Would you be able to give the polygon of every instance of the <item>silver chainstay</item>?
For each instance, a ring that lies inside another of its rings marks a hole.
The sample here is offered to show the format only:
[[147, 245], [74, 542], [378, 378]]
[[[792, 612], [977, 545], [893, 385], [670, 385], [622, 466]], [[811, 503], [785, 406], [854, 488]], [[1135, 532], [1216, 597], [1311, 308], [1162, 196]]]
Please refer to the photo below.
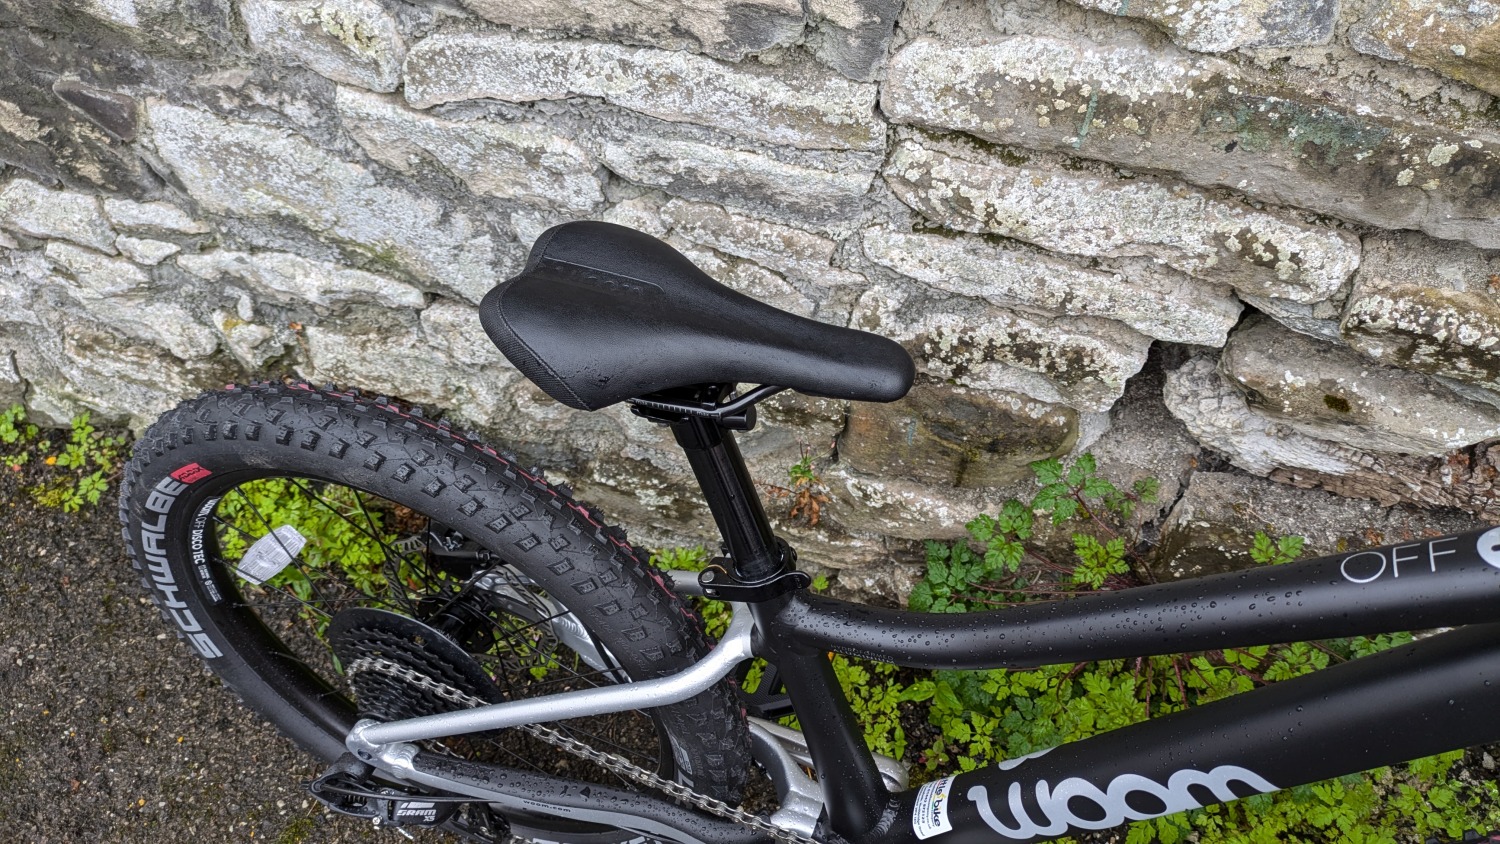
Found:
[[[679, 783], [660, 776], [617, 755], [597, 750], [552, 728], [537, 724], [523, 724], [515, 728], [577, 757], [594, 763], [637, 784], [663, 792], [676, 799], [712, 814], [760, 831], [785, 844], [822, 844], [817, 840], [778, 826], [763, 817], [742, 810], [710, 796], [698, 793]], [[351, 677], [360, 672], [372, 670], [422, 688], [449, 702], [468, 708], [487, 706], [488, 702], [394, 662], [376, 657], [362, 657], [346, 667], [346, 676]]]

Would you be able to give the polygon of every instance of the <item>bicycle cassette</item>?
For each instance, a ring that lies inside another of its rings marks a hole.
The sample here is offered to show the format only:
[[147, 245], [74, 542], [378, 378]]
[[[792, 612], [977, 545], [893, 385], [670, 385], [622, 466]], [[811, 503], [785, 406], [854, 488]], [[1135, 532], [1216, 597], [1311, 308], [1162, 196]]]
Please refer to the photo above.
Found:
[[495, 704], [504, 700], [494, 682], [474, 658], [448, 635], [416, 619], [382, 609], [352, 608], [337, 613], [328, 627], [328, 640], [352, 686], [361, 716], [384, 721], [401, 720], [469, 708], [452, 690]]

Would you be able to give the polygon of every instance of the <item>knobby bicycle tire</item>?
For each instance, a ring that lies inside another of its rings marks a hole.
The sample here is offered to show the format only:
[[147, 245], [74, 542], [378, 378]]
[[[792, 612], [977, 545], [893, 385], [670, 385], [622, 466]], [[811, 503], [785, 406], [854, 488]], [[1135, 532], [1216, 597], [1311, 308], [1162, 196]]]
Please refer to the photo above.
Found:
[[[324, 638], [331, 619], [350, 607], [373, 607], [420, 618], [432, 607], [473, 600], [473, 589], [408, 544], [392, 551], [398, 524], [424, 531], [439, 525], [481, 548], [489, 567], [498, 567], [536, 599], [578, 621], [617, 673], [588, 670], [566, 646], [558, 649], [553, 622], [538, 611], [503, 629], [500, 619], [515, 615], [486, 604], [476, 616], [496, 623], [495, 630], [467, 643], [499, 687], [499, 699], [550, 684], [553, 691], [617, 678], [650, 679], [679, 671], [708, 652], [700, 623], [637, 550], [571, 495], [477, 441], [385, 400], [297, 384], [262, 384], [203, 395], [163, 415], [137, 442], [121, 490], [121, 520], [130, 557], [162, 615], [242, 700], [323, 760], [336, 759], [359, 710], [380, 702], [358, 700]], [[644, 755], [656, 741], [656, 760], [641, 763], [719, 799], [735, 800], [750, 766], [747, 723], [731, 688], [723, 682], [691, 699], [654, 710], [646, 717], [655, 737], [634, 739]], [[276, 528], [277, 509], [318, 505], [368, 536], [350, 532], [349, 559], [371, 539], [367, 556], [379, 559], [358, 579], [342, 559], [311, 565], [316, 546], [262, 587], [244, 578], [234, 557]], [[560, 755], [487, 737], [448, 740], [442, 751], [509, 764]], [[620, 833], [549, 819], [521, 819], [521, 830], [536, 827], [550, 840], [607, 841]], [[648, 728], [601, 726], [594, 735], [635, 735]], [[291, 494], [297, 501], [273, 503], [269, 516], [257, 502], [276, 494]], [[580, 776], [577, 759], [562, 774]]]

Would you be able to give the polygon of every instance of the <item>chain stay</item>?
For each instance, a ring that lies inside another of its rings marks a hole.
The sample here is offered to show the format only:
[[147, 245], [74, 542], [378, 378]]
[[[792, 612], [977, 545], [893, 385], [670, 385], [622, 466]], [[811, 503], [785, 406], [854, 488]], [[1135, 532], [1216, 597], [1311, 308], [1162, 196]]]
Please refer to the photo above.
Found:
[[[537, 724], [524, 724], [515, 728], [577, 757], [594, 763], [636, 784], [663, 792], [678, 800], [712, 814], [757, 830], [784, 844], [822, 844], [817, 840], [778, 826], [763, 817], [745, 811], [710, 796], [695, 792], [688, 787], [660, 776], [617, 755], [597, 750], [552, 728]], [[364, 671], [375, 671], [419, 687], [451, 703], [467, 708], [486, 706], [489, 702], [391, 661], [375, 657], [365, 657], [351, 663], [346, 670], [346, 677]]]

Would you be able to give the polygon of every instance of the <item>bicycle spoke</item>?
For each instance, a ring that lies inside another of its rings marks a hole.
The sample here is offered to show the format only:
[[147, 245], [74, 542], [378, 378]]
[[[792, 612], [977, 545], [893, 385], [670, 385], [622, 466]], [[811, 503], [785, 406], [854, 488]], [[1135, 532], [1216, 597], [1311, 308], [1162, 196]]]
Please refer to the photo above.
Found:
[[[287, 497], [287, 517], [256, 507], [254, 487], [236, 488], [228, 497], [239, 509], [220, 511], [213, 518], [221, 537], [233, 536], [249, 548], [269, 534], [298, 567], [287, 574], [306, 581], [252, 586], [243, 583], [238, 605], [254, 611], [282, 640], [286, 658], [331, 681], [344, 697], [349, 689], [338, 682], [337, 656], [323, 633], [329, 619], [346, 609], [364, 607], [384, 609], [422, 619], [451, 619], [482, 634], [471, 653], [508, 698], [530, 697], [564, 691], [613, 685], [624, 675], [603, 646], [590, 635], [590, 645], [604, 662], [597, 668], [560, 641], [553, 626], [572, 617], [531, 580], [505, 565], [476, 571], [462, 580], [424, 564], [426, 553], [403, 553], [386, 541], [384, 527], [397, 525], [394, 504], [352, 489], [289, 475], [280, 479]], [[434, 747], [472, 759], [635, 788], [629, 780], [603, 768], [557, 756], [535, 738], [516, 731], [504, 731], [494, 738], [456, 737], [434, 743]], [[663, 769], [656, 721], [641, 713], [624, 712], [558, 723], [556, 728], [582, 742], [652, 770]], [[309, 538], [308, 557], [294, 555], [271, 521], [283, 519], [305, 531], [304, 525], [325, 524], [336, 532]], [[236, 562], [226, 555], [214, 554], [210, 562], [237, 576]], [[492, 578], [484, 588], [473, 585], [482, 574]], [[351, 549], [343, 566], [340, 548]], [[360, 582], [374, 595], [354, 586]]]
[[[298, 489], [355, 529], [359, 531], [379, 547], [387, 563], [394, 563], [394, 569], [387, 574], [388, 581], [402, 586], [399, 575], [401, 558], [378, 536], [373, 531], [373, 521], [367, 512], [363, 513], [371, 524], [371, 530], [367, 530], [359, 525], [339, 508], [333, 505], [296, 479], [290, 479], [293, 486]], [[416, 615], [415, 603], [410, 600], [404, 587], [396, 590], [411, 614]], [[362, 511], [363, 507], [359, 493], [351, 490]]]
[[[387, 575], [388, 581], [398, 583], [403, 587], [400, 591], [405, 596], [405, 584], [401, 576], [401, 567], [405, 558], [394, 554], [392, 549], [382, 540], [374, 536], [376, 529], [373, 517], [364, 505], [364, 497], [356, 492], [354, 496], [355, 503], [368, 526], [371, 538], [379, 544], [386, 559], [386, 564], [389, 568]], [[413, 615], [416, 608], [408, 599], [408, 603], [412, 608]], [[425, 582], [423, 585], [430, 588], [431, 584]]]

